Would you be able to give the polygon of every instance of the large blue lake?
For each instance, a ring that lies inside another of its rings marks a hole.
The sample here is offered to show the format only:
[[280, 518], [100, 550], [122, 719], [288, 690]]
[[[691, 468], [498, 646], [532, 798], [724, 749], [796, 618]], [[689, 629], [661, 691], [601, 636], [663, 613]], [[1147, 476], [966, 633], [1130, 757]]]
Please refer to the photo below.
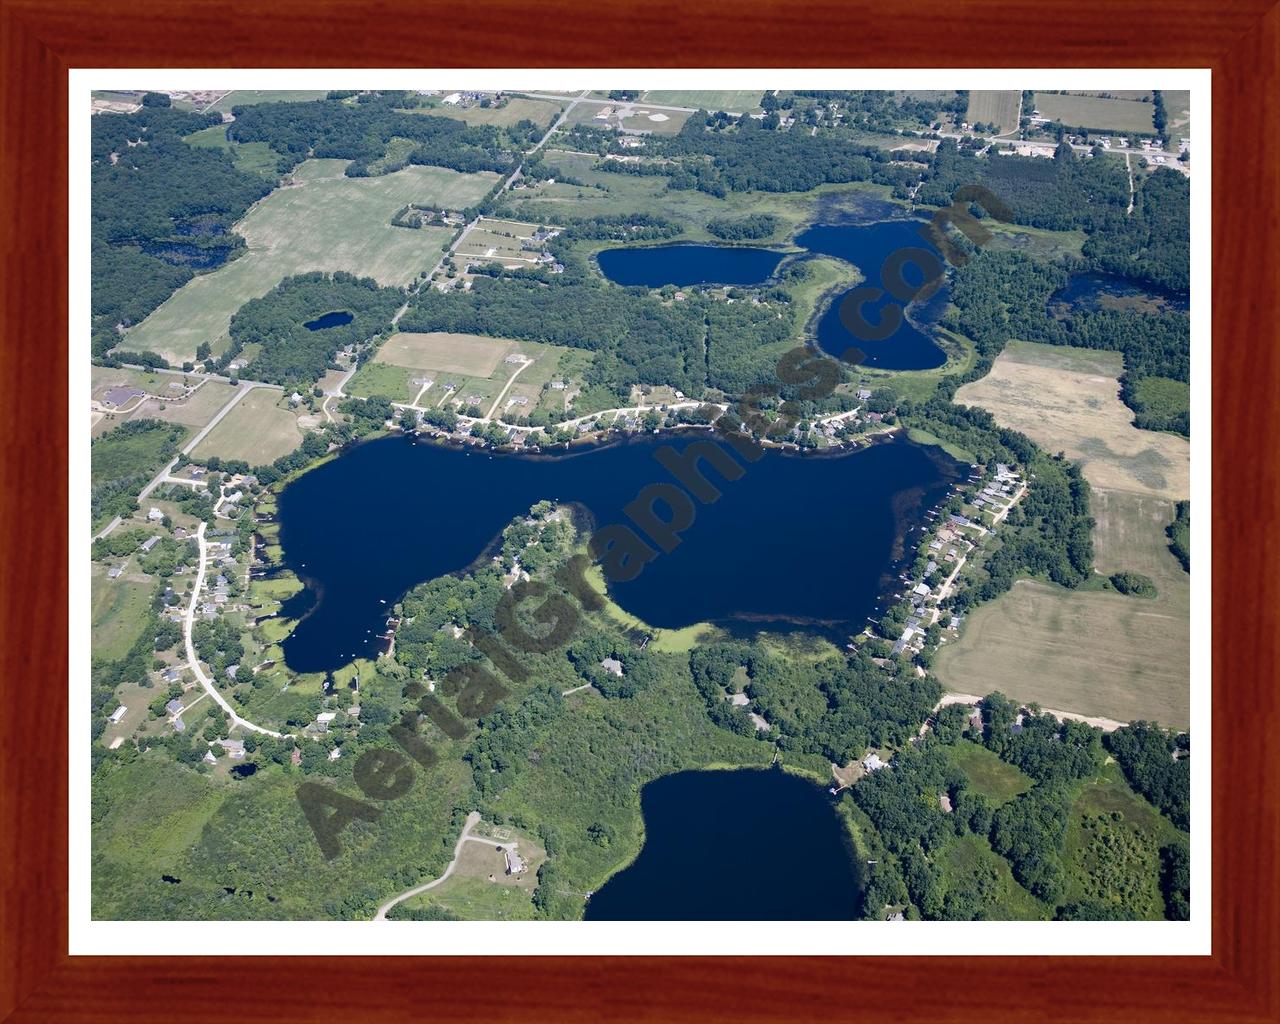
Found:
[[639, 858], [605, 884], [586, 904], [587, 920], [855, 920], [860, 908], [859, 877], [846, 834], [826, 794], [815, 784], [777, 769], [732, 771], [685, 772], [657, 779], [644, 787], [641, 794], [646, 836]]
[[668, 284], [679, 286], [708, 285], [750, 285], [765, 282], [773, 273], [786, 253], [755, 247], [688, 244], [605, 249], [597, 257], [602, 273], [613, 282], [628, 286], [661, 287]]
[[[622, 511], [644, 485], [672, 480], [653, 455], [663, 445], [681, 450], [695, 439], [687, 434], [676, 439], [653, 435], [561, 455], [530, 456], [454, 447], [398, 436], [362, 444], [299, 478], [281, 493], [278, 512], [285, 561], [309, 586], [286, 607], [287, 615], [306, 615], [283, 645], [288, 666], [299, 672], [331, 670], [374, 652], [391, 605], [421, 581], [463, 570], [479, 558], [507, 524], [543, 498], [578, 504], [596, 525], [627, 522]], [[609, 584], [612, 597], [627, 611], [655, 627], [674, 628], [708, 620], [736, 632], [805, 627], [842, 642], [863, 626], [893, 583], [905, 536], [946, 493], [959, 467], [938, 450], [897, 440], [843, 455], [797, 455], [771, 450], [731, 483], [707, 473], [724, 494], [717, 503], [698, 506], [696, 519], [673, 552], [661, 554], [633, 581]]]

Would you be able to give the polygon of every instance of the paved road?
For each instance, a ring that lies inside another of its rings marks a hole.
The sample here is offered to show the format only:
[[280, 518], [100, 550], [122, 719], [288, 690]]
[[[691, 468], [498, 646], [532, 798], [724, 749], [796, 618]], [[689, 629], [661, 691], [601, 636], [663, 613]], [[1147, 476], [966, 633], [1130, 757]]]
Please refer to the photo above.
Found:
[[458, 862], [464, 845], [468, 841], [477, 842], [500, 848], [510, 843], [470, 835], [471, 830], [481, 819], [480, 813], [472, 811], [468, 816], [455, 847], [453, 858], [440, 876], [432, 881], [411, 888], [394, 897], [381, 905], [378, 909], [374, 921], [386, 921], [386, 914], [395, 906], [404, 901], [441, 884], [452, 874]]
[[185, 650], [189, 667], [207, 693], [223, 710], [229, 716], [231, 727], [240, 726], [251, 731], [279, 738], [282, 734], [257, 725], [241, 717], [218, 691], [212, 680], [206, 675], [195, 652], [192, 638], [195, 610], [198, 605], [207, 567], [208, 547], [205, 538], [206, 523], [201, 522], [196, 534], [199, 547], [199, 564], [190, 602], [185, 615], [183, 627]]

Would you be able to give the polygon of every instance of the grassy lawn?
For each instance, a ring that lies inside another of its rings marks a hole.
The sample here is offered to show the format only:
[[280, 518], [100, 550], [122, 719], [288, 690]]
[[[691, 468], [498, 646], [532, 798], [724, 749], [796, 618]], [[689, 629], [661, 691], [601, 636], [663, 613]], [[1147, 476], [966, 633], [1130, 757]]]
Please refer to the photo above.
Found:
[[989, 375], [958, 390], [955, 401], [988, 409], [1000, 424], [1021, 431], [1050, 452], [1064, 451], [1070, 459], [1081, 461], [1085, 477], [1094, 486], [1174, 499], [1188, 498], [1190, 485], [1189, 442], [1174, 435], [1139, 430], [1132, 425], [1132, 413], [1119, 399], [1117, 378], [1122, 370], [1120, 353], [1011, 341], [996, 360]]
[[357, 397], [384, 396], [396, 402], [410, 402], [417, 393], [420, 386], [410, 384], [411, 371], [405, 368], [375, 361], [370, 361], [360, 368], [350, 381], [345, 390], [347, 394]]
[[259, 387], [243, 399], [210, 433], [191, 454], [193, 458], [199, 460], [214, 456], [226, 459], [242, 459], [253, 465], [265, 464], [294, 450], [303, 438], [295, 414], [287, 408], [286, 399], [276, 390]]
[[443, 228], [399, 229], [389, 223], [395, 212], [410, 201], [462, 208], [479, 200], [498, 177], [490, 172], [464, 174], [436, 167], [412, 166], [390, 175], [361, 178], [342, 177], [345, 160], [306, 161], [294, 174], [295, 185], [279, 188], [253, 206], [235, 228], [246, 240], [247, 252], [221, 267], [188, 282], [121, 341], [123, 351], [155, 350], [173, 363], [191, 359], [201, 341], [213, 345], [226, 336], [231, 315], [248, 300], [265, 294], [285, 277], [308, 271], [344, 271], [375, 278], [381, 285], [404, 286], [435, 263], [450, 233]]
[[998, 806], [1007, 802], [1032, 787], [1033, 780], [1016, 767], [1001, 760], [998, 756], [977, 743], [963, 739], [948, 748], [948, 755], [957, 768], [965, 774], [974, 790]]
[[1121, 132], [1153, 132], [1153, 104], [1127, 99], [1105, 99], [1094, 96], [1070, 94], [1055, 94], [1039, 92], [1035, 94], [1035, 105], [1041, 116], [1069, 126]]
[[1018, 90], [972, 90], [969, 94], [969, 103], [965, 119], [971, 124], [980, 123], [999, 125], [1001, 135], [1013, 131], [1018, 127], [1021, 96]]
[[[546, 852], [526, 835], [503, 829], [495, 837], [502, 841], [510, 836], [527, 868], [519, 876], [506, 875], [504, 854], [488, 843], [466, 842], [453, 873], [444, 883], [407, 901], [403, 906], [422, 909], [432, 905], [441, 906], [467, 920], [529, 920], [535, 916], [531, 898], [537, 883], [537, 871], [546, 858]], [[481, 835], [483, 823], [474, 832]]]
[[[147, 623], [154, 586], [151, 582], [139, 582], [121, 578], [111, 580], [106, 576], [107, 566], [93, 565], [92, 571], [91, 624], [92, 650], [95, 657], [116, 661], [125, 656], [141, 635]], [[121, 560], [113, 559], [107, 565], [117, 565]]]

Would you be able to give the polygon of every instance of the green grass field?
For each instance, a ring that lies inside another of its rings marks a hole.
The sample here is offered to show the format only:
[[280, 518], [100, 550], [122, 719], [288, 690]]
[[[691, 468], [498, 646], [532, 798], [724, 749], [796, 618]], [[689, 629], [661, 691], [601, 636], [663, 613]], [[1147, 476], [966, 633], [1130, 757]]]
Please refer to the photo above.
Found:
[[417, 333], [407, 332], [394, 335], [380, 346], [374, 362], [386, 363], [432, 374], [454, 374], [487, 378], [496, 372], [506, 356], [522, 343], [478, 335], [441, 332]]
[[1099, 97], [1070, 94], [1056, 94], [1040, 92], [1035, 94], [1036, 108], [1042, 116], [1069, 126], [1105, 131], [1153, 132], [1153, 104], [1126, 99], [1103, 99]]
[[395, 402], [410, 402], [419, 390], [421, 386], [410, 384], [412, 372], [405, 368], [371, 360], [359, 369], [345, 389], [347, 394], [357, 397], [367, 398], [375, 395], [384, 396]]
[[733, 113], [755, 112], [760, 110], [760, 104], [764, 90], [654, 90], [644, 92], [635, 104], [642, 107], [644, 103], [705, 109], [710, 112], [725, 111]]
[[554, 101], [512, 96], [505, 106], [487, 108], [475, 105], [462, 108], [443, 104], [428, 108], [414, 108], [409, 112], [450, 117], [474, 125], [491, 125], [499, 127], [510, 127], [527, 118], [541, 127], [546, 127], [557, 117], [565, 105]]
[[1003, 761], [995, 754], [977, 743], [963, 739], [947, 748], [948, 755], [955, 766], [965, 774], [974, 790], [998, 806], [1007, 802], [1032, 787], [1033, 780], [1016, 767]]
[[[149, 582], [139, 582], [122, 578], [111, 580], [106, 576], [106, 567], [95, 565], [92, 570], [91, 625], [91, 646], [95, 657], [116, 661], [125, 656], [141, 634], [147, 623], [154, 586]], [[116, 565], [125, 559], [113, 559], [107, 565]]]
[[[1118, 887], [1126, 892], [1125, 904], [1145, 919], [1164, 919], [1164, 908], [1158, 880], [1157, 858], [1159, 847], [1171, 842], [1186, 842], [1188, 837], [1129, 787], [1117, 765], [1109, 763], [1094, 777], [1084, 782], [1072, 804], [1063, 859], [1068, 881], [1066, 897], [1068, 901], [1086, 898], [1104, 898]], [[1084, 826], [1085, 817], [1108, 816], [1122, 814], [1122, 821], [1115, 824], [1132, 838], [1129, 843], [1100, 844]], [[1117, 851], [1123, 856], [1109, 858], [1109, 849], [1122, 845], [1128, 848]], [[1108, 860], [1112, 860], [1112, 878], [1107, 877]]]
[[965, 119], [970, 123], [997, 124], [1000, 129], [1000, 134], [1006, 134], [1018, 128], [1021, 103], [1021, 93], [1016, 90], [974, 90], [969, 92], [969, 103]]
[[258, 388], [239, 402], [194, 450], [191, 457], [198, 460], [214, 456], [226, 459], [242, 459], [253, 465], [265, 464], [294, 450], [301, 441], [303, 435], [294, 413], [284, 406], [281, 393], [273, 389]]
[[184, 137], [184, 141], [193, 146], [207, 148], [223, 149], [230, 153], [238, 169], [274, 180], [280, 178], [277, 169], [279, 157], [265, 142], [237, 143], [226, 138], [226, 125], [215, 125]]
[[154, 350], [173, 362], [191, 360], [200, 342], [214, 344], [225, 337], [231, 316], [248, 300], [265, 294], [285, 277], [308, 271], [345, 271], [374, 278], [382, 285], [404, 286], [435, 263], [451, 233], [442, 228], [402, 229], [390, 225], [391, 216], [409, 201], [461, 208], [480, 200], [498, 176], [491, 173], [464, 174], [436, 167], [414, 166], [381, 177], [347, 178], [340, 175], [346, 161], [307, 161], [295, 175], [303, 184], [279, 188], [255, 205], [235, 227], [246, 239], [248, 252], [213, 272], [195, 277], [125, 336], [119, 348], [128, 351]]
[[1163, 377], [1145, 377], [1138, 382], [1136, 390], [1138, 400], [1143, 407], [1144, 412], [1155, 415], [1177, 415], [1190, 409], [1190, 389], [1187, 383]]
[[325, 90], [234, 90], [226, 95], [210, 106], [209, 110], [220, 112], [229, 112], [236, 106], [246, 106], [264, 103], [305, 101], [323, 99], [327, 94]]
[[976, 871], [987, 869], [994, 872], [996, 879], [994, 894], [985, 911], [987, 920], [1047, 920], [1051, 915], [1051, 908], [1023, 888], [1013, 877], [1009, 862], [994, 852], [985, 837], [968, 834], [958, 837], [948, 844], [938, 859], [945, 884], [950, 885], [952, 880], [972, 877]]

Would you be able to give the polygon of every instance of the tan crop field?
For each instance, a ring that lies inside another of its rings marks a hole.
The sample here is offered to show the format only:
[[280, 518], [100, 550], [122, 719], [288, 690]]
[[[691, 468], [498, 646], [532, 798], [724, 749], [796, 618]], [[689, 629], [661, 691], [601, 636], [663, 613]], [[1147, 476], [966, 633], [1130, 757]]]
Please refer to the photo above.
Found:
[[1105, 592], [1080, 592], [1022, 579], [1005, 595], [971, 612], [959, 642], [945, 645], [936, 659], [934, 672], [949, 690], [983, 694], [998, 690], [1013, 698], [1079, 714], [1125, 720], [1143, 718], [1179, 728], [1189, 725], [1189, 635], [1187, 618], [1154, 601]]
[[1128, 99], [1105, 99], [1095, 96], [1038, 92], [1035, 96], [1036, 108], [1042, 116], [1069, 126], [1100, 130], [1143, 132], [1152, 133], [1154, 105]]
[[1085, 477], [1095, 487], [1128, 491], [1174, 500], [1189, 497], [1190, 480], [1189, 442], [1173, 435], [1139, 430], [1132, 425], [1132, 413], [1120, 400], [1117, 379], [1123, 368], [1119, 353], [1011, 341], [996, 360], [989, 375], [958, 390], [955, 401], [989, 410], [1000, 424], [1021, 431], [1050, 453], [1061, 451], [1082, 464]]
[[251, 465], [261, 465], [293, 451], [301, 441], [303, 435], [294, 413], [283, 405], [284, 399], [280, 392], [270, 388], [257, 388], [238, 403], [196, 448], [192, 454], [193, 459], [200, 460], [215, 456], [225, 459], [245, 460]]
[[1021, 105], [1021, 93], [1016, 90], [974, 90], [969, 92], [969, 103], [965, 119], [971, 124], [980, 122], [988, 124], [994, 123], [1000, 126], [1001, 134], [1010, 132], [1018, 128]]
[[411, 201], [461, 209], [480, 200], [498, 177], [490, 172], [466, 174], [435, 167], [411, 166], [390, 175], [350, 179], [341, 174], [346, 160], [307, 161], [294, 173], [295, 184], [279, 188], [253, 206], [235, 227], [248, 244], [246, 253], [212, 272], [194, 277], [125, 337], [119, 348], [126, 351], [155, 351], [174, 363], [192, 359], [201, 341], [214, 346], [226, 336], [231, 316], [246, 302], [267, 293], [285, 277], [309, 271], [345, 271], [373, 278], [383, 285], [403, 287], [435, 263], [451, 233], [443, 228], [402, 229], [389, 224], [396, 211]]

